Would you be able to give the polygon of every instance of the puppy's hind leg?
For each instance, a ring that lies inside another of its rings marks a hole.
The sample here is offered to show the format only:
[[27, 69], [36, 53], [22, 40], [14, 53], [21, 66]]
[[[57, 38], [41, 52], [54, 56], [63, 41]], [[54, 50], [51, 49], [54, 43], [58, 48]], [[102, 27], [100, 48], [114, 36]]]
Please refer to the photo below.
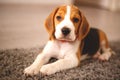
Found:
[[109, 59], [113, 53], [114, 54], [116, 53], [110, 49], [112, 48], [109, 47], [107, 38], [104, 32], [100, 31], [100, 48], [102, 52], [102, 53], [99, 57], [100, 60], [104, 61], [109, 60]]
[[105, 46], [105, 42], [103, 41], [101, 48], [102, 52], [103, 52], [99, 57], [99, 59], [103, 61], [108, 60], [109, 60], [109, 59], [113, 53], [114, 54], [116, 53], [110, 49], [112, 48], [110, 48]]

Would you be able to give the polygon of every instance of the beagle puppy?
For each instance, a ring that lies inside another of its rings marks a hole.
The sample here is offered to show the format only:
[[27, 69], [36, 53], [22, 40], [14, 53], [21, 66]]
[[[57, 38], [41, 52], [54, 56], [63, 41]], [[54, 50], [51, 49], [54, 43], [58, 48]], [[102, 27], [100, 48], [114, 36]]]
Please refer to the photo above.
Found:
[[[104, 32], [98, 29], [94, 28], [90, 28], [89, 24], [82, 12], [76, 6], [72, 5], [66, 5], [58, 7], [57, 8], [53, 10], [49, 16], [47, 18], [45, 22], [45, 26], [49, 34], [49, 40], [43, 50], [37, 57], [35, 60], [29, 67], [25, 68], [24, 73], [28, 75], [34, 75], [40, 72], [43, 74], [48, 75], [53, 74], [62, 70], [68, 69], [79, 66], [81, 60], [83, 60], [86, 58], [90, 57], [97, 58], [104, 61], [105, 60], [109, 60], [109, 59], [113, 53], [108, 44], [108, 41], [106, 36]], [[49, 59], [53, 57], [58, 59], [57, 61], [52, 63], [46, 64], [49, 60]]]

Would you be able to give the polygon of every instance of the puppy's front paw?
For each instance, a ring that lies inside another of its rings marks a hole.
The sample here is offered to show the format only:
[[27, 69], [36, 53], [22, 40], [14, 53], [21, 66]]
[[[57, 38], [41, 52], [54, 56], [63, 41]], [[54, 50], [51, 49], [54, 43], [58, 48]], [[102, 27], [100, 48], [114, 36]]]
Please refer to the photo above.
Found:
[[31, 75], [29, 76], [35, 75], [39, 73], [39, 68], [33, 65], [30, 66], [26, 68], [25, 67], [24, 74], [27, 75]]
[[48, 64], [43, 66], [42, 66], [40, 70], [41, 73], [45, 75], [50, 75], [55, 73], [56, 71], [54, 67], [51, 66], [53, 65]]

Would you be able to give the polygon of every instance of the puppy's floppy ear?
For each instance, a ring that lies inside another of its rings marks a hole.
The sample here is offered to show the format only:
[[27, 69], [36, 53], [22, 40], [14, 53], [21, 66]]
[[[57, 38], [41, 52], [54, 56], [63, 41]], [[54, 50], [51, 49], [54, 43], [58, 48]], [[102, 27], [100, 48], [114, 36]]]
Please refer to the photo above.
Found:
[[78, 32], [79, 36], [78, 34], [78, 39], [81, 40], [85, 38], [89, 31], [90, 30], [88, 21], [86, 19], [84, 15], [80, 12], [81, 17], [81, 19], [82, 17], [81, 22], [79, 26], [79, 32], [78, 30], [79, 34]]
[[45, 22], [45, 27], [48, 32], [50, 37], [49, 38], [50, 40], [55, 38], [54, 34], [55, 28], [54, 21], [54, 17], [56, 13], [59, 8], [55, 8], [57, 9], [54, 9], [46, 19]]

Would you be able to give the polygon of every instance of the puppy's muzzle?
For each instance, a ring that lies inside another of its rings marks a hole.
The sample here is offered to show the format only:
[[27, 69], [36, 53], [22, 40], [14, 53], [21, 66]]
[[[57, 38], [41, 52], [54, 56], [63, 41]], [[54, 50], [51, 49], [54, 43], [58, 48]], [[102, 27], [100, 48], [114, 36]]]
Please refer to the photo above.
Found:
[[72, 31], [68, 28], [66, 26], [65, 28], [64, 26], [61, 30], [63, 35], [66, 36]]

